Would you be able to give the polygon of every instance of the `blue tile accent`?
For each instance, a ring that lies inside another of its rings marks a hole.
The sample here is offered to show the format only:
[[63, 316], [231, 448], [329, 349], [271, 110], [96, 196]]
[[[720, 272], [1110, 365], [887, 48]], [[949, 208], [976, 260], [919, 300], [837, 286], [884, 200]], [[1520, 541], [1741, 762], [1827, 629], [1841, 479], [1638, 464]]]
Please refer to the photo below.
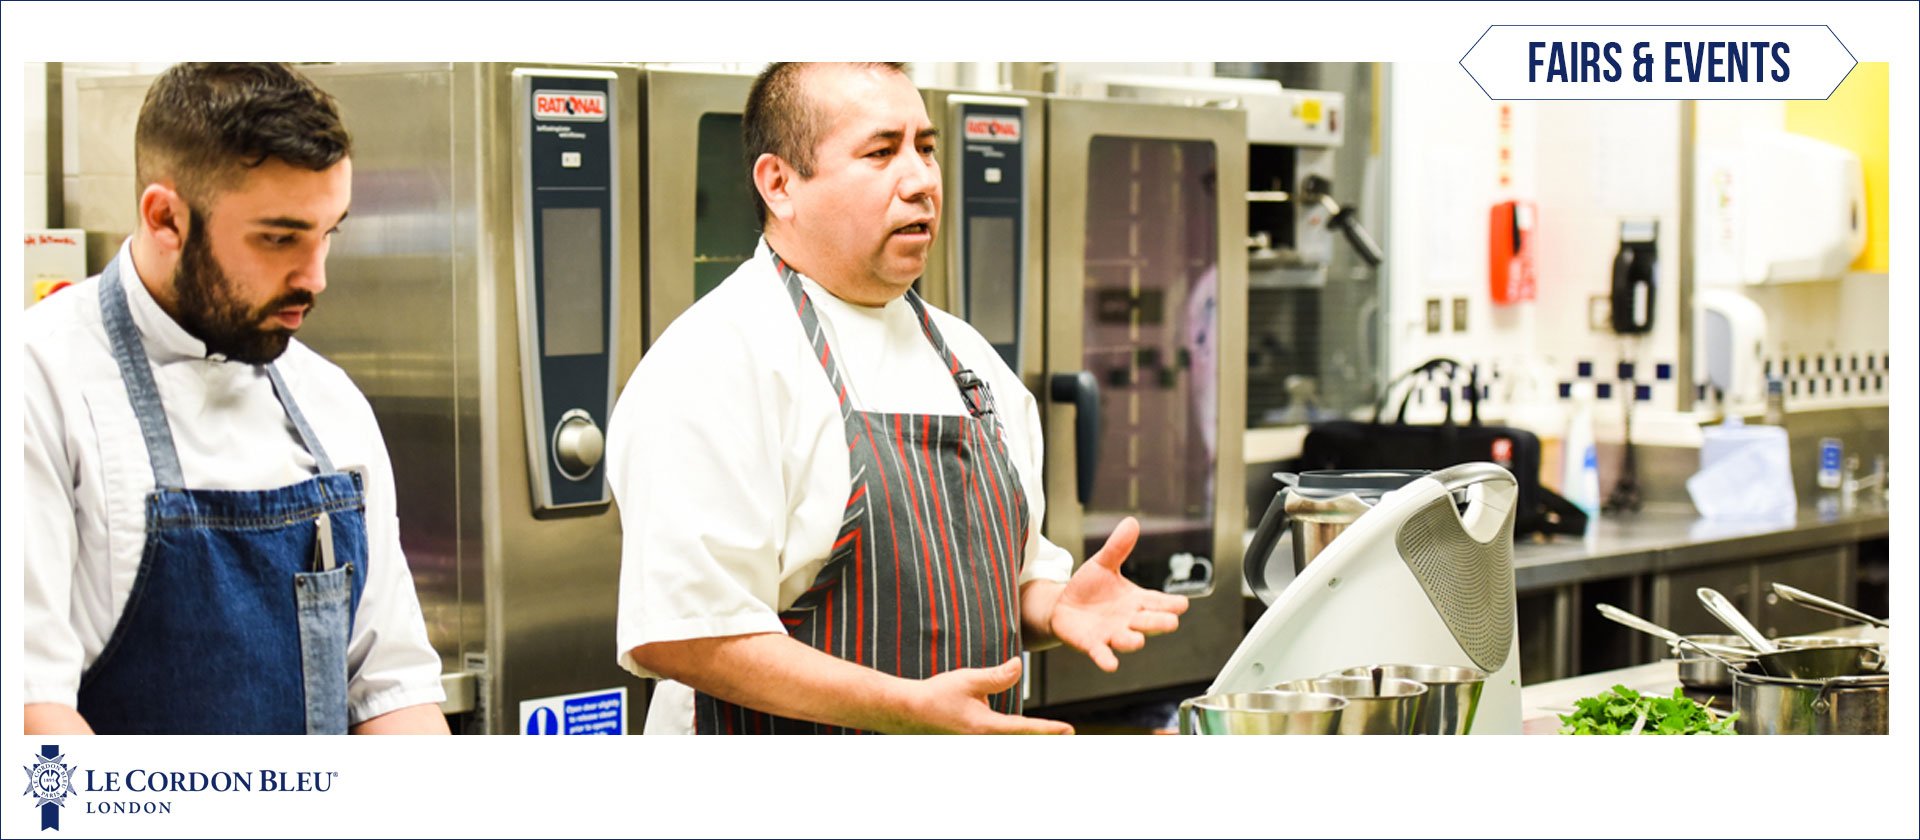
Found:
[[1603, 382], [1596, 385], [1596, 395], [1598, 399], [1604, 400], [1611, 399], [1612, 395], [1612, 384]]
[[1634, 398], [1636, 402], [1645, 402], [1651, 400], [1652, 392], [1651, 385], [1639, 384], [1634, 385]]
[[1560, 399], [1571, 399], [1571, 382], [1560, 382], [1558, 385], [1558, 395]]
[[1635, 365], [1630, 362], [1619, 362], [1616, 367], [1617, 371], [1617, 378], [1623, 381], [1632, 381], [1635, 377]]
[[1656, 366], [1656, 377], [1657, 381], [1669, 381], [1673, 379], [1673, 365], [1670, 363], [1658, 363]]
[[1591, 378], [1593, 374], [1593, 363], [1590, 361], [1578, 361], [1576, 367], [1577, 373], [1577, 377], [1583, 379]]

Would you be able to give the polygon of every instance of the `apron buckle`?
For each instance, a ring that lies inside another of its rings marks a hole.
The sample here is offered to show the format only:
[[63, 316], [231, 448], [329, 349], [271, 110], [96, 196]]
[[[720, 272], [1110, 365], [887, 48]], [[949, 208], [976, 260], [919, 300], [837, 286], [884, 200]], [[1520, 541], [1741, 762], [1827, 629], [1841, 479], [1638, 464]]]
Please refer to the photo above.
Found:
[[971, 414], [977, 418], [996, 412], [990, 389], [985, 381], [969, 369], [963, 369], [953, 375]]

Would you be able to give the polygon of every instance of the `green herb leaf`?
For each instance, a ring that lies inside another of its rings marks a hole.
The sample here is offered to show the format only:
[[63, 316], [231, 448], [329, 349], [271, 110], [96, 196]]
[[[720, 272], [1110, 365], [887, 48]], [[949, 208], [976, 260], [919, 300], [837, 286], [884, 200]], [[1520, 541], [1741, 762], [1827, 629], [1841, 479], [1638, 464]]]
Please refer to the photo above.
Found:
[[1695, 734], [1735, 734], [1733, 722], [1737, 715], [1716, 721], [1706, 708], [1686, 696], [1680, 688], [1676, 688], [1671, 697], [1645, 695], [1621, 685], [1616, 685], [1608, 691], [1576, 701], [1574, 713], [1560, 715], [1562, 734], [1617, 734], [1626, 733], [1672, 735]]

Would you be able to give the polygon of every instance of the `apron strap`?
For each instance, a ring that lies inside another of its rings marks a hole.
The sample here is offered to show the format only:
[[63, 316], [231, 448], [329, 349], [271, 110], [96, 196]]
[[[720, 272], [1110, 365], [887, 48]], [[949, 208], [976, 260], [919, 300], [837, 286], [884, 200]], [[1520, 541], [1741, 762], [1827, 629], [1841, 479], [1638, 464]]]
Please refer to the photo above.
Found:
[[324, 475], [335, 471], [332, 463], [318, 437], [303, 414], [275, 364], [268, 363], [265, 368], [276, 395], [293, 423], [306, 449], [315, 460], [318, 473]]
[[843, 421], [850, 421], [853, 411], [842, 377], [824, 335], [818, 315], [800, 282], [797, 273], [776, 254], [772, 254], [774, 264], [786, 287], [805, 332], [838, 400], [839, 408]]
[[924, 333], [939, 354], [946, 362], [958, 388], [972, 416], [978, 418], [995, 413], [995, 406], [990, 389], [986, 382], [969, 369], [962, 367], [957, 357], [952, 353], [917, 292], [910, 289], [906, 296], [909, 304], [914, 310], [921, 324]]
[[[101, 274], [100, 293], [104, 324], [131, 403], [141, 427], [157, 487], [165, 489], [185, 489], [184, 476], [155, 380], [132, 316], [118, 268], [122, 256], [116, 254]], [[334, 473], [332, 463], [274, 364], [264, 365], [276, 397], [294, 424], [304, 446], [315, 460], [318, 474]]]
[[117, 253], [102, 273], [99, 289], [104, 325], [131, 404], [141, 427], [157, 487], [165, 489], [185, 489], [184, 478], [169, 426], [145, 351], [133, 322], [118, 270], [121, 256]]
[[[838, 399], [843, 421], [851, 418], [853, 412], [836, 362], [822, 330], [817, 312], [805, 291], [795, 270], [775, 253], [773, 261], [787, 289], [803, 327]], [[916, 314], [925, 335], [937, 353], [947, 365], [965, 404], [973, 418], [994, 414], [994, 402], [988, 384], [969, 369], [963, 368], [956, 356], [952, 353], [917, 293], [910, 289], [905, 296]]]

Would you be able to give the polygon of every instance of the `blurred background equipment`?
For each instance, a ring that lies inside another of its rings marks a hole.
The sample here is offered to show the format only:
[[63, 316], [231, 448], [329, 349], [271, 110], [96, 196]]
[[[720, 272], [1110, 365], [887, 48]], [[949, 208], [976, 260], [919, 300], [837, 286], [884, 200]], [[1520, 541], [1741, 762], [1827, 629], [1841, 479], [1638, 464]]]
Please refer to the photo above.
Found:
[[[1065, 75], [1063, 89], [1075, 95], [1243, 110], [1247, 113], [1246, 256], [1249, 276], [1247, 405], [1247, 428], [1298, 425], [1367, 404], [1378, 381], [1379, 268], [1385, 256], [1369, 231], [1355, 200], [1365, 192], [1367, 154], [1343, 154], [1350, 125], [1370, 130], [1372, 120], [1354, 117], [1346, 90], [1292, 89], [1304, 68], [1318, 69], [1330, 78], [1347, 69], [1340, 81], [1371, 91], [1363, 74], [1369, 65], [1223, 65], [1218, 69], [1267, 78], [1229, 78], [1222, 76], [1157, 76], [1094, 72]], [[1312, 401], [1299, 399], [1301, 379], [1310, 380]]]
[[53, 229], [49, 230], [28, 230], [25, 235], [25, 288], [28, 306], [50, 295], [87, 278], [85, 246], [85, 231], [74, 229]]

